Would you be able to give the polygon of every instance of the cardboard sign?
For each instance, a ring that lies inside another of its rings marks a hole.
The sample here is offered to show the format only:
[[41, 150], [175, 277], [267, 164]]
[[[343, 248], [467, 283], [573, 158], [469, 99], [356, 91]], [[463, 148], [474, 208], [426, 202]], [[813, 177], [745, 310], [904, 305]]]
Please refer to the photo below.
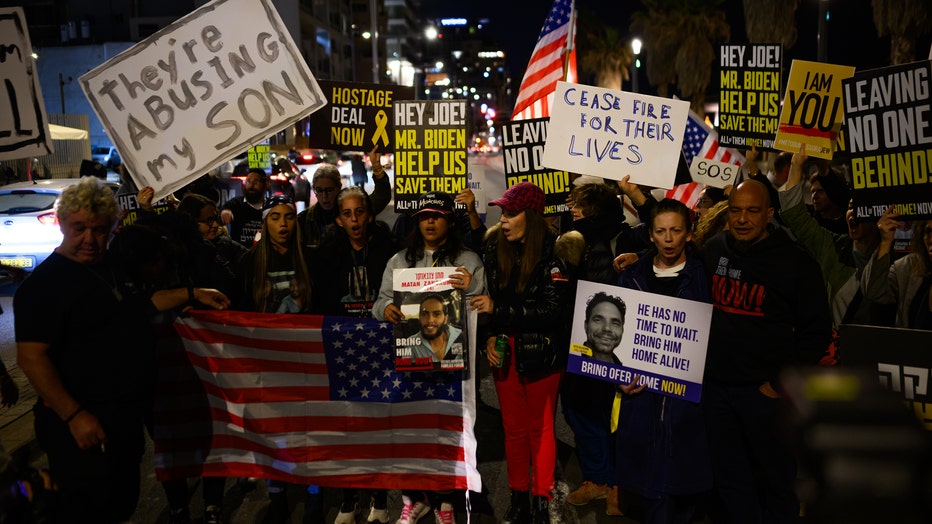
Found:
[[720, 66], [719, 143], [724, 146], [765, 149], [773, 149], [773, 140], [779, 124], [781, 85], [782, 45], [776, 44], [755, 44], [733, 45], [721, 45]]
[[369, 152], [373, 147], [377, 147], [379, 152], [390, 153], [395, 151], [394, 132], [393, 105], [395, 101], [415, 99], [415, 91], [413, 87], [390, 84], [377, 84], [320, 80], [319, 84], [329, 104], [328, 111], [320, 111], [310, 117], [308, 138], [310, 147], [339, 150]]
[[630, 174], [632, 183], [669, 189], [673, 186], [689, 108], [688, 102], [558, 81], [551, 110], [549, 131], [543, 157], [543, 165], [549, 168], [619, 180]]
[[801, 144], [805, 144], [807, 156], [827, 159], [831, 159], [835, 150], [836, 139], [843, 120], [842, 91], [842, 81], [852, 76], [856, 68], [853, 67], [798, 60], [794, 60], [791, 66], [786, 93], [774, 145], [776, 149], [797, 153]]
[[394, 304], [399, 307], [405, 318], [394, 327], [395, 343], [395, 371], [438, 370], [446, 371], [466, 369], [467, 355], [464, 302], [462, 291], [453, 288], [449, 278], [458, 269], [454, 267], [417, 268], [395, 269], [393, 275]]
[[249, 168], [260, 168], [265, 170], [268, 174], [272, 167], [270, 151], [270, 146], [268, 140], [264, 140], [263, 142], [247, 149], [247, 163]]
[[[638, 375], [638, 383], [657, 393], [696, 402], [700, 399], [713, 305], [581, 280], [578, 284], [567, 371], [620, 384], [629, 384]], [[587, 308], [593, 299], [595, 306]], [[587, 309], [591, 310], [587, 319]]]
[[419, 196], [427, 191], [439, 191], [455, 195], [467, 186], [467, 124], [470, 113], [466, 100], [449, 100], [445, 101], [412, 101], [394, 102], [395, 141], [395, 212], [408, 212], [414, 210]]
[[138, 186], [153, 186], [156, 198], [161, 198], [269, 136], [322, 107], [327, 103], [307, 65], [270, 0], [214, 0], [80, 77], [81, 86]]
[[502, 129], [502, 135], [506, 188], [525, 181], [532, 182], [543, 190], [546, 196], [544, 214], [550, 216], [569, 211], [566, 200], [572, 188], [569, 172], [549, 169], [543, 165], [543, 155], [549, 122], [548, 118], [515, 121], [505, 124]]
[[694, 182], [716, 187], [722, 188], [733, 185], [737, 176], [740, 171], [740, 166], [730, 163], [698, 157], [694, 157], [690, 169], [690, 174]]
[[846, 131], [846, 147], [850, 160], [856, 218], [876, 221], [891, 204], [900, 215], [899, 220], [932, 219], [932, 61], [917, 62], [861, 72], [843, 81]]
[[32, 50], [25, 18], [21, 7], [0, 9], [0, 160], [10, 160], [53, 153], [53, 149], [38, 77], [32, 54]]

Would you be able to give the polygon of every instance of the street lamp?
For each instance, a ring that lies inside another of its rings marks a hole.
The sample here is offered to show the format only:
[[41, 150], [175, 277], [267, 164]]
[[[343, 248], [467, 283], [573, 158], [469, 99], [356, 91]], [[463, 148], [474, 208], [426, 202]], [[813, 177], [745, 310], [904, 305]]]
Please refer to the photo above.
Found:
[[638, 55], [640, 54], [642, 43], [640, 39], [634, 38], [631, 42], [631, 46], [633, 54], [634, 55], [631, 64], [632, 92], [637, 93], [638, 91], [638, 72], [639, 62]]

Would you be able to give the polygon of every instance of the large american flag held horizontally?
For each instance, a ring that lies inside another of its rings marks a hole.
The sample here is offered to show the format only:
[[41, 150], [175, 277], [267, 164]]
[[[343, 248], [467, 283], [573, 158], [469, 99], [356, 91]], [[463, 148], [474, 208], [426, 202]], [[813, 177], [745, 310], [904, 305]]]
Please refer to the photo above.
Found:
[[[690, 110], [687, 121], [682, 149], [686, 164], [690, 165], [696, 157], [734, 164], [740, 167], [746, 160], [743, 155], [730, 148], [724, 147], [719, 144], [717, 133], [700, 118], [694, 111]], [[687, 205], [690, 209], [694, 208], [704, 185], [694, 182], [678, 185], [666, 192], [666, 197], [678, 200]]]
[[476, 464], [474, 381], [463, 373], [396, 373], [393, 368], [394, 343], [390, 324], [370, 319], [216, 311], [198, 311], [176, 321], [175, 328], [184, 347], [167, 352], [162, 364], [155, 430], [156, 473], [159, 480], [197, 476], [228, 476], [270, 478], [296, 483], [338, 487], [395, 488], [402, 486], [431, 490], [465, 489], [482, 491]]
[[[519, 89], [511, 120], [518, 120], [549, 117], [550, 96], [554, 93], [557, 81], [577, 82], [575, 46], [575, 21], [573, 0], [555, 0], [543, 26]], [[569, 55], [567, 64], [567, 50]], [[564, 75], [565, 64], [567, 68]]]

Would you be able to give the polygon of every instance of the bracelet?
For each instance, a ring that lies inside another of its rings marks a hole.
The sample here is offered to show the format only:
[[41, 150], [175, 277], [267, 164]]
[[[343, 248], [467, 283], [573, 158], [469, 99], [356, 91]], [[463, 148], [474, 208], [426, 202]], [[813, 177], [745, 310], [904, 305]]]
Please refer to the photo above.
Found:
[[84, 411], [84, 410], [83, 406], [79, 406], [71, 415], [67, 417], [64, 421], [66, 424], [70, 424], [70, 423], [80, 412]]
[[187, 289], [188, 297], [188, 302], [191, 303], [195, 302], [195, 290], [193, 286], [189, 286]]

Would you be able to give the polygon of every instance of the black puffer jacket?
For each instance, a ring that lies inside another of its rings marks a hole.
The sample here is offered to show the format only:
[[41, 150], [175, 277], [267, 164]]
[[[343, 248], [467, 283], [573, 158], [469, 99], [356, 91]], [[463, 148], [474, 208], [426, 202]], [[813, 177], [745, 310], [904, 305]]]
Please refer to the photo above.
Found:
[[483, 247], [483, 259], [486, 272], [489, 292], [494, 302], [494, 309], [485, 327], [485, 336], [480, 339], [480, 348], [487, 338], [499, 334], [507, 334], [515, 337], [515, 352], [537, 350], [535, 346], [545, 344], [548, 338], [557, 351], [558, 358], [553, 362], [550, 372], [565, 367], [568, 348], [569, 331], [572, 305], [572, 287], [567, 275], [566, 262], [554, 253], [555, 234], [547, 234], [542, 258], [537, 262], [534, 272], [523, 293], [517, 294], [517, 268], [512, 273], [508, 283], [504, 288], [500, 287], [500, 273], [497, 257], [497, 225], [490, 229]]

